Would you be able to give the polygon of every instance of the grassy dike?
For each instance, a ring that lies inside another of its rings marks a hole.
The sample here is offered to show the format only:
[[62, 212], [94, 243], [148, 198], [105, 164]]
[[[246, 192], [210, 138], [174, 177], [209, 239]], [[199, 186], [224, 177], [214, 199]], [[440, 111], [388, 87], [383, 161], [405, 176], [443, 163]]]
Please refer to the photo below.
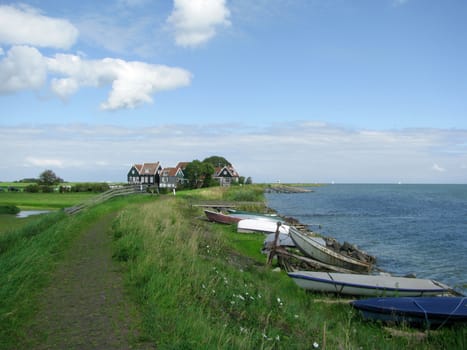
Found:
[[236, 234], [234, 227], [219, 225], [201, 220], [202, 210], [190, 205], [196, 200], [213, 200], [257, 201], [262, 199], [262, 186], [246, 186], [229, 189], [211, 189], [181, 192], [160, 197], [134, 196], [112, 200], [71, 217], [59, 212], [38, 218], [20, 229], [0, 235], [0, 349], [14, 349], [16, 344], [28, 336], [28, 326], [37, 311], [35, 306], [40, 292], [50, 284], [51, 274], [65, 258], [72, 242], [99, 218], [111, 212], [119, 212], [112, 225], [113, 257], [121, 263], [126, 282], [127, 291], [138, 307], [142, 320], [141, 337], [155, 343], [158, 349], [314, 349], [314, 344], [321, 349], [466, 349], [467, 327], [448, 328], [423, 334], [403, 327], [391, 328], [405, 335], [397, 336], [380, 324], [363, 322], [350, 306], [333, 297], [307, 293], [299, 288], [282, 272], [277, 272], [265, 265], [265, 257], [258, 253], [263, 240], [261, 235]]
[[402, 328], [396, 330], [407, 332], [406, 336], [394, 336], [379, 324], [363, 322], [347, 303], [333, 303], [336, 299], [310, 294], [300, 289], [282, 272], [276, 272], [265, 265], [265, 257], [258, 254], [262, 241], [262, 236], [237, 234], [233, 227], [209, 223], [199, 219], [202, 214], [202, 209], [189, 206], [192, 199], [218, 199], [257, 200], [260, 189], [252, 187], [251, 191], [236, 187], [230, 190], [212, 189], [196, 192], [197, 198], [166, 197], [162, 200], [128, 208], [121, 212], [113, 227], [115, 243], [115, 257], [126, 264], [128, 286], [140, 306], [144, 321], [144, 332], [161, 349], [307, 349], [315, 347], [333, 349], [437, 349], [466, 348], [466, 329], [461, 327], [431, 332], [422, 339], [417, 338], [418, 332]]
[[53, 273], [69, 253], [68, 250], [73, 241], [97, 220], [104, 215], [117, 211], [135, 201], [140, 203], [150, 199], [139, 196], [125, 197], [104, 204], [76, 216], [69, 216], [61, 211], [35, 217], [30, 217], [20, 228], [0, 231], [0, 349], [15, 349], [28, 338], [28, 328], [30, 323], [37, 311], [38, 299], [42, 291], [50, 284]]

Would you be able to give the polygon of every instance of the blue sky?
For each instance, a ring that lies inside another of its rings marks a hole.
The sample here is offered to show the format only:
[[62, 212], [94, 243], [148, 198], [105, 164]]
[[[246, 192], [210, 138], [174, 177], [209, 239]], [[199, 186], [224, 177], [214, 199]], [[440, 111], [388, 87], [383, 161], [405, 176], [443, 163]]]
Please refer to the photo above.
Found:
[[0, 145], [3, 150], [0, 168], [3, 181], [36, 176], [45, 169], [52, 169], [67, 181], [123, 181], [132, 163], [159, 161], [165, 166], [215, 155], [224, 156], [233, 163], [241, 175], [252, 177], [254, 182], [344, 182], [467, 183], [467, 3], [463, 1], [405, 0], [229, 0], [187, 0], [38, 1], [0, 2]]

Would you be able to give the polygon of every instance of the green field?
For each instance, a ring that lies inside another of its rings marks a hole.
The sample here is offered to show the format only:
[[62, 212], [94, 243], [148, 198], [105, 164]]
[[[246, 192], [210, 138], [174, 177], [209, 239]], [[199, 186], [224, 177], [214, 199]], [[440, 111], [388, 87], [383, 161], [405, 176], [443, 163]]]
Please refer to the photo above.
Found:
[[[38, 193], [16, 192], [0, 192], [0, 205], [14, 205], [18, 207], [22, 210], [47, 210], [56, 211], [85, 201], [95, 196], [95, 193]], [[14, 215], [6, 214], [0, 214], [0, 233], [20, 227], [35, 219], [34, 217], [18, 218]]]
[[24, 210], [41, 209], [59, 209], [71, 206], [84, 201], [96, 195], [95, 193], [90, 193], [86, 192], [80, 193], [39, 193], [17, 192], [0, 192], [0, 205], [15, 205]]

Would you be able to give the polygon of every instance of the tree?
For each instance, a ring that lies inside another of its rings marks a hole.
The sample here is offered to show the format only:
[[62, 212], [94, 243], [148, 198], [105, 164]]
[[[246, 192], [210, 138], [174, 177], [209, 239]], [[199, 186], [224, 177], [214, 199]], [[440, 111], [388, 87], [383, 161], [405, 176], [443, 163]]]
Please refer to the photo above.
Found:
[[207, 163], [211, 164], [214, 168], [217, 167], [232, 166], [232, 164], [223, 157], [219, 156], [212, 156], [203, 160], [203, 163]]
[[188, 187], [193, 188], [208, 187], [212, 185], [212, 176], [214, 172], [214, 166], [207, 162], [202, 162], [198, 160], [194, 160], [188, 164], [184, 171], [185, 177], [188, 181]]
[[64, 180], [59, 177], [51, 170], [45, 170], [40, 174], [39, 179], [39, 184], [48, 186], [55, 185], [59, 183], [64, 182]]

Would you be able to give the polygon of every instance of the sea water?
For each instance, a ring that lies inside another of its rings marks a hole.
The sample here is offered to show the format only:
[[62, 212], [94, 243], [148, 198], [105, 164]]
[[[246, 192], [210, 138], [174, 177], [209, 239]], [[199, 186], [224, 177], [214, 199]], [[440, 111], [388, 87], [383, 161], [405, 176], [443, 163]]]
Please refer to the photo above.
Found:
[[312, 187], [313, 192], [288, 194], [266, 193], [268, 207], [275, 209], [279, 214], [296, 218], [302, 223], [309, 225], [310, 229], [323, 235], [333, 237], [342, 242], [346, 241], [377, 257], [377, 268], [395, 275], [415, 274], [419, 278], [435, 279], [448, 285], [467, 295], [467, 185], [420, 185], [332, 184], [319, 187]]

